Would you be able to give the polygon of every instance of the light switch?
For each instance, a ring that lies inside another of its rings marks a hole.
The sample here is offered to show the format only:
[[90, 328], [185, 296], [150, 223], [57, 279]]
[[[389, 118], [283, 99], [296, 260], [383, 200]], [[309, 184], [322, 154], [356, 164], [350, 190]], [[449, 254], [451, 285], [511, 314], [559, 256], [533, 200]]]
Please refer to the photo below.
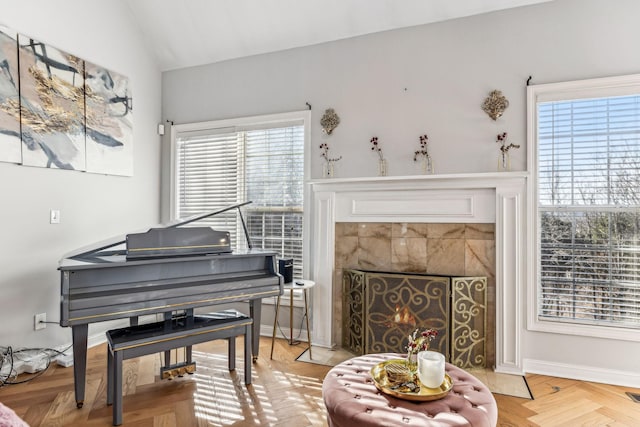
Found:
[[51, 209], [50, 212], [50, 223], [52, 224], [56, 224], [60, 223], [60, 211], [58, 210]]

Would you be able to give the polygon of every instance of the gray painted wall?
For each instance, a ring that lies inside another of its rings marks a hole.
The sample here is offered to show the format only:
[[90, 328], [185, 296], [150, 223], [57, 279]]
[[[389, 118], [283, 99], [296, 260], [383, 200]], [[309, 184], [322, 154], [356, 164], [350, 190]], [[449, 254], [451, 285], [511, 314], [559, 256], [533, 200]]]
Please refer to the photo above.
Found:
[[[0, 234], [2, 242], [0, 248], [0, 346], [27, 347], [57, 346], [71, 343], [71, 330], [51, 323], [41, 331], [33, 331], [33, 314], [46, 312], [48, 321], [60, 321], [60, 277], [57, 266], [62, 255], [77, 248], [159, 222], [160, 140], [156, 133], [161, 111], [161, 77], [158, 69], [140, 41], [141, 37], [125, 3], [120, 0], [106, 2], [75, 0], [42, 1], [32, 0], [11, 1], [1, 0], [0, 24], [125, 75], [131, 79], [134, 99], [134, 177], [108, 176], [69, 171], [20, 166], [0, 162]], [[103, 340], [108, 323], [90, 327], [89, 335]], [[49, 225], [49, 210], [53, 208], [61, 211], [61, 224]]]
[[[511, 141], [522, 146], [512, 154], [513, 170], [526, 170], [526, 79], [532, 75], [532, 84], [640, 73], [639, 24], [640, 2], [636, 0], [558, 0], [548, 3], [440, 23], [381, 33], [308, 47], [163, 73], [163, 118], [182, 123], [299, 110], [308, 102], [313, 106], [312, 139], [312, 178], [319, 178], [323, 170], [318, 145], [325, 140], [330, 144], [332, 154], [343, 156], [336, 169], [336, 177], [373, 176], [377, 174], [376, 155], [370, 151], [369, 138], [377, 136], [389, 165], [389, 175], [408, 175], [419, 173], [411, 155], [419, 146], [418, 136], [427, 132], [437, 173], [463, 173], [496, 171], [498, 148], [495, 139], [499, 132], [509, 131]], [[522, 337], [524, 358], [547, 362], [557, 367], [568, 364], [636, 373], [640, 343], [525, 332]], [[511, 104], [501, 119], [494, 123], [479, 107], [492, 89], [502, 90]], [[319, 121], [324, 109], [334, 107], [343, 121], [330, 138], [322, 134]], [[167, 213], [168, 173], [163, 173], [163, 214]], [[168, 141], [164, 142], [163, 171], [168, 171]]]
[[[498, 151], [497, 133], [509, 131], [510, 141], [524, 145], [513, 153], [513, 170], [525, 170], [525, 120], [526, 80], [531, 75], [533, 84], [640, 72], [640, 54], [635, 46], [640, 31], [635, 21], [640, 5], [634, 0], [557, 0], [553, 2], [440, 23], [381, 33], [313, 46], [163, 73], [163, 117], [181, 123], [304, 109], [307, 101], [313, 106], [312, 142], [312, 178], [321, 177], [320, 141], [328, 140], [333, 154], [343, 156], [336, 169], [336, 177], [372, 176], [377, 174], [376, 155], [370, 151], [369, 139], [376, 135], [388, 161], [390, 175], [410, 175], [420, 172], [412, 160], [413, 153], [419, 146], [418, 136], [427, 132], [437, 173], [462, 173], [496, 171]], [[511, 103], [503, 117], [494, 123], [479, 107], [492, 89], [501, 89]], [[322, 134], [319, 122], [325, 108], [334, 107], [342, 122], [328, 139]]]

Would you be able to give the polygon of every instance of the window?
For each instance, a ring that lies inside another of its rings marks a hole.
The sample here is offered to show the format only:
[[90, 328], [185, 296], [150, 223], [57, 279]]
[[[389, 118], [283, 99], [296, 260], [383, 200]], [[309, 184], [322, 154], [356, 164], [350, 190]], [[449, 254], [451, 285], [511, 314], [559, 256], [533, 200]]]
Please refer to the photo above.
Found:
[[576, 332], [575, 325], [640, 329], [640, 75], [625, 78], [603, 79], [529, 87], [529, 99], [534, 137], [531, 142], [530, 158], [533, 163], [536, 214], [537, 265], [536, 320], [571, 324]]
[[[280, 258], [292, 258], [294, 265], [294, 277], [301, 278], [304, 274], [303, 238], [304, 232], [304, 201], [305, 155], [304, 150], [308, 124], [307, 113], [292, 113], [281, 115], [174, 126], [174, 162], [173, 218], [182, 218], [248, 201], [252, 203], [241, 208], [249, 236], [254, 249], [272, 250], [278, 253]], [[233, 249], [238, 250], [248, 249], [245, 234], [237, 208], [198, 222], [216, 229], [230, 232]]]

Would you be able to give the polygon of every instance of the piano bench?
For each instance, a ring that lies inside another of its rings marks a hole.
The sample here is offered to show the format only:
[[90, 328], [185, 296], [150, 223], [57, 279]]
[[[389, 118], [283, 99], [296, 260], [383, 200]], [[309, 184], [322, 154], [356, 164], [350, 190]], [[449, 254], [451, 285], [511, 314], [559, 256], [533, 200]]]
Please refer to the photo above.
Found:
[[106, 331], [108, 344], [107, 377], [107, 405], [113, 405], [113, 425], [122, 425], [122, 366], [124, 360], [183, 347], [189, 347], [196, 344], [221, 339], [228, 339], [228, 362], [230, 371], [235, 369], [235, 338], [240, 335], [244, 335], [244, 357], [245, 385], [251, 384], [252, 341], [251, 337], [253, 319], [235, 310], [227, 310], [215, 313], [175, 318], [160, 322], [132, 326]]

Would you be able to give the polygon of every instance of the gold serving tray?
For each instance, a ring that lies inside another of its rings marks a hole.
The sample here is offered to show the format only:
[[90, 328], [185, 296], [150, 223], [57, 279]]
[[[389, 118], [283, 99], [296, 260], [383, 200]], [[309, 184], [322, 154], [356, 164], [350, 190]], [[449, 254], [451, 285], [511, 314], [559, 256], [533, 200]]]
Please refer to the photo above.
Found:
[[401, 399], [413, 401], [431, 401], [440, 399], [445, 397], [453, 387], [453, 382], [448, 374], [445, 373], [445, 378], [442, 384], [437, 388], [428, 388], [420, 385], [417, 378], [416, 383], [421, 386], [418, 392], [403, 392], [389, 388], [393, 385], [388, 380], [385, 366], [391, 363], [405, 363], [404, 359], [393, 359], [378, 363], [372, 368], [370, 372], [377, 389], [384, 393]]

